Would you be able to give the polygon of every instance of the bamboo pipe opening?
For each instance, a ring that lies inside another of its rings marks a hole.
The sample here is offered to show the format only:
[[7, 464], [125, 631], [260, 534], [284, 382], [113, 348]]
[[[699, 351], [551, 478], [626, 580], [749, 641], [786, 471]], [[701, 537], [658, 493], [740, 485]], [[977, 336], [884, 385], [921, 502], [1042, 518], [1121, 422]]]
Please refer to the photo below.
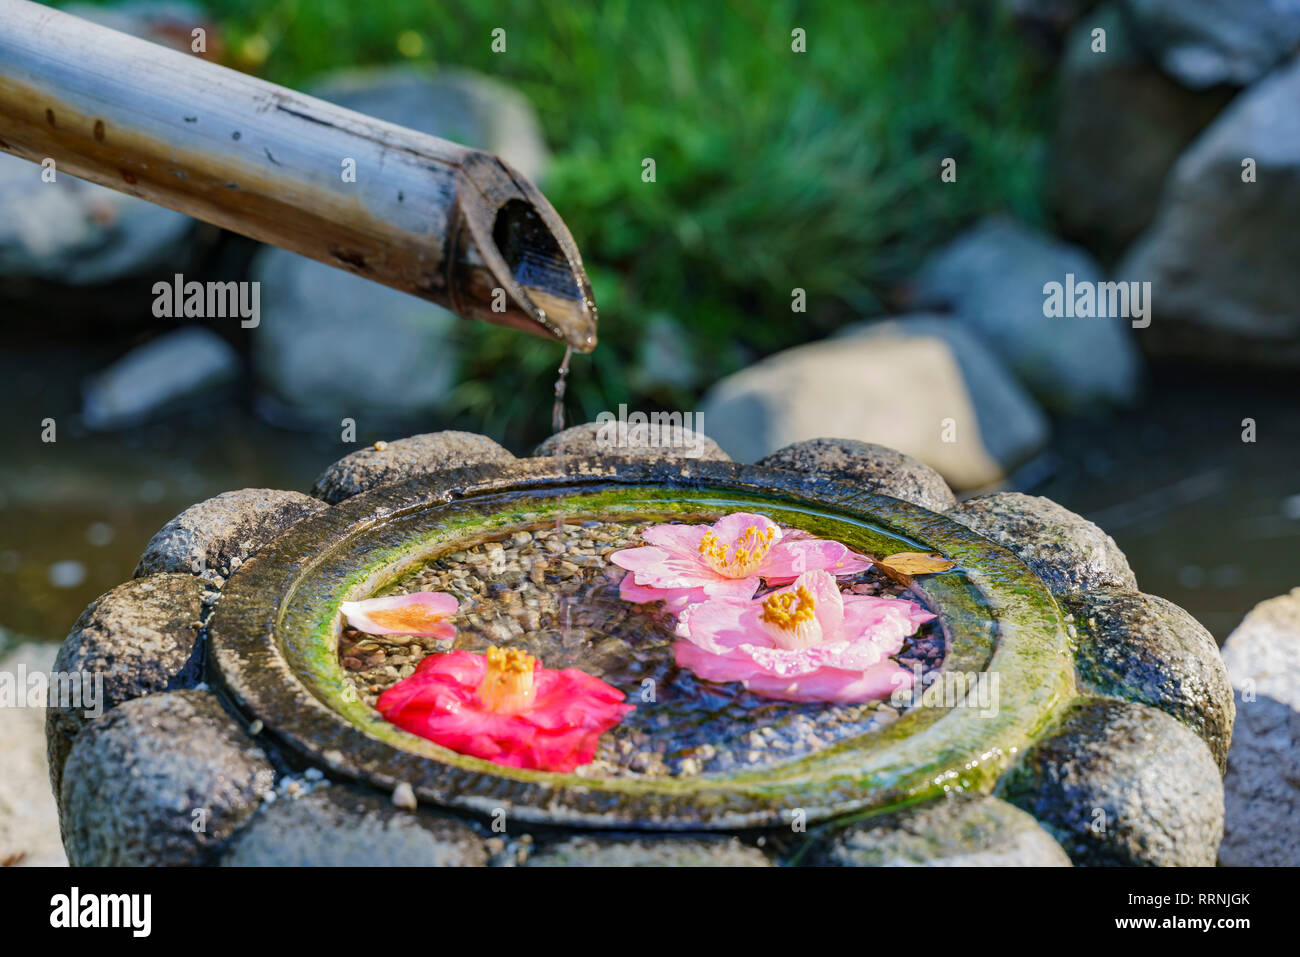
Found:
[[579, 352], [591, 352], [596, 346], [597, 313], [589, 282], [574, 240], [560, 218], [537, 188], [492, 154], [473, 152], [460, 163], [465, 180], [459, 212], [460, 223], [448, 286], [457, 313], [561, 340]]

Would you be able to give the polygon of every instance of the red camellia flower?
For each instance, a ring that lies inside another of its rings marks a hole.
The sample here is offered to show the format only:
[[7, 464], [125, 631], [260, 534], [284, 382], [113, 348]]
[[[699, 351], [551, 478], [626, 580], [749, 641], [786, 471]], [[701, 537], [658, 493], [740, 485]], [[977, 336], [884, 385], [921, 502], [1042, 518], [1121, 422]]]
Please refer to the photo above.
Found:
[[542, 667], [534, 657], [518, 649], [492, 647], [485, 655], [459, 650], [425, 658], [413, 674], [381, 694], [375, 707], [388, 722], [462, 754], [483, 758], [505, 766], [565, 773], [592, 761], [600, 734], [617, 724], [634, 706], [626, 704], [624, 694], [605, 682], [578, 669], [553, 670]]

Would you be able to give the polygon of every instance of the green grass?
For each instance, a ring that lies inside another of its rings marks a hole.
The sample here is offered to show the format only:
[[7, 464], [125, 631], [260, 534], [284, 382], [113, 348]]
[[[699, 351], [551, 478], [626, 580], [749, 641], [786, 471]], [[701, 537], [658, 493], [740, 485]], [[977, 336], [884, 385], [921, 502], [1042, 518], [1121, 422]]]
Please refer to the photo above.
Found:
[[[514, 84], [535, 103], [555, 160], [543, 188], [575, 235], [591, 273], [601, 311], [601, 346], [592, 357], [575, 359], [569, 415], [589, 418], [622, 402], [690, 409], [704, 386], [758, 356], [823, 335], [841, 324], [885, 311], [891, 286], [930, 250], [975, 216], [999, 208], [1041, 221], [1043, 129], [1047, 115], [1042, 68], [991, 0], [860, 0], [845, 3], [744, 0], [662, 3], [646, 0], [514, 0], [438, 3], [421, 0], [207, 0], [206, 7], [222, 26], [233, 60], [276, 82], [299, 87], [331, 68], [404, 60], [477, 69]], [[466, 328], [469, 358], [448, 409], [465, 423], [520, 445], [544, 435], [559, 348], [502, 329]], [[695, 382], [666, 384], [633, 372], [643, 330], [655, 314], [671, 317], [686, 334], [700, 365]], [[404, 58], [396, 40], [406, 30], [420, 34], [422, 52]], [[940, 162], [947, 155], [958, 159], [958, 183], [940, 183]], [[489, 36], [496, 26], [507, 30], [507, 53], [492, 53]], [[791, 313], [791, 289], [807, 290], [808, 313]], [[806, 30], [807, 53], [791, 52], [792, 28]], [[644, 157], [656, 159], [657, 183], [641, 181]]]

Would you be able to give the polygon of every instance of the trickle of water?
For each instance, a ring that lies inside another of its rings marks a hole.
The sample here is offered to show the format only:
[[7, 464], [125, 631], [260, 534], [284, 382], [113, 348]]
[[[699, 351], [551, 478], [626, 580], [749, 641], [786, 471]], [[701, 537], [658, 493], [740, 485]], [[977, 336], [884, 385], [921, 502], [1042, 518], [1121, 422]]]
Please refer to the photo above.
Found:
[[554, 434], [564, 430], [564, 399], [566, 391], [570, 362], [573, 352], [572, 346], [566, 348], [565, 354], [559, 369], [554, 388], [554, 401], [552, 413], [552, 428]]

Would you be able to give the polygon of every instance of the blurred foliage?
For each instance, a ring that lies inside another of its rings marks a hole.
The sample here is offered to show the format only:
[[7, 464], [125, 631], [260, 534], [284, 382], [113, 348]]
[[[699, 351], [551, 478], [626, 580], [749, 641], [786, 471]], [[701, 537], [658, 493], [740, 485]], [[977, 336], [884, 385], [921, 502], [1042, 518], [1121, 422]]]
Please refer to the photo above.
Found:
[[[232, 62], [284, 85], [302, 87], [326, 69], [399, 60], [476, 69], [505, 80], [532, 98], [556, 160], [542, 187], [572, 230], [592, 276], [601, 315], [601, 347], [590, 357], [576, 357], [570, 383], [570, 416], [588, 419], [623, 402], [689, 409], [699, 397], [679, 379], [658, 385], [653, 370], [634, 370], [641, 333], [655, 315], [673, 317], [701, 361], [701, 387], [761, 355], [823, 335], [837, 325], [885, 310], [890, 286], [969, 219], [993, 209], [1007, 209], [1032, 222], [1040, 221], [1047, 87], [1039, 65], [995, 0], [859, 0], [841, 3], [764, 0], [653, 2], [646, 0], [459, 0], [200, 0], [222, 27]], [[545, 433], [559, 346], [476, 323], [464, 330], [469, 358], [449, 409], [467, 423], [519, 446]], [[940, 183], [940, 162], [958, 158], [958, 183]], [[807, 290], [808, 312], [791, 313], [791, 289]], [[507, 30], [507, 52], [491, 52], [491, 30]], [[807, 53], [791, 52], [791, 30], [806, 30]], [[656, 160], [657, 183], [642, 182], [642, 159]]]

